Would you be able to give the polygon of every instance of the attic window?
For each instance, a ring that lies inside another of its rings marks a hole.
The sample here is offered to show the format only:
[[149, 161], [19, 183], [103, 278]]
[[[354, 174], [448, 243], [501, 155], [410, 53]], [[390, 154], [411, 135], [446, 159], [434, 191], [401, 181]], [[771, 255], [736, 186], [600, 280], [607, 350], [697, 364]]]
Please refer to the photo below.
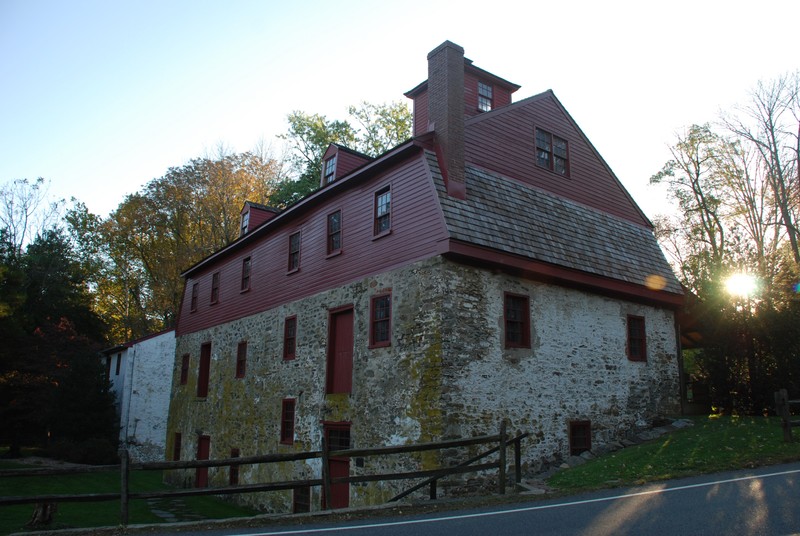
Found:
[[568, 146], [568, 142], [564, 139], [538, 128], [535, 129], [536, 145], [536, 162], [538, 166], [549, 170], [564, 176], [569, 176]]
[[332, 183], [335, 179], [336, 157], [335, 155], [325, 161], [324, 178], [324, 184]]
[[244, 213], [243, 213], [241, 217], [240, 236], [241, 236], [245, 235], [248, 231], [249, 221], [249, 211]]
[[493, 89], [491, 85], [486, 84], [482, 82], [478, 82], [478, 107], [479, 111], [483, 112], [487, 112], [492, 110], [493, 98]]

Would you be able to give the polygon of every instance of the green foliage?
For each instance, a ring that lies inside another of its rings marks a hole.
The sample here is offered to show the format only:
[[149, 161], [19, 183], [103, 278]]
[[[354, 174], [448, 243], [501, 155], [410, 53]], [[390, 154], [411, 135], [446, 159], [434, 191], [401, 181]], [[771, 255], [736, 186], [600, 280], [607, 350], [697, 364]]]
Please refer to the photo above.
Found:
[[363, 102], [359, 105], [348, 107], [349, 117], [357, 123], [357, 129], [349, 121], [329, 120], [324, 116], [317, 114], [310, 115], [301, 111], [294, 111], [288, 115], [289, 129], [287, 133], [278, 137], [287, 141], [291, 152], [290, 162], [294, 175], [281, 182], [269, 201], [274, 206], [283, 208], [301, 199], [319, 187], [322, 168], [322, 157], [331, 144], [339, 144], [363, 153], [374, 158], [411, 137], [412, 115], [407, 106], [401, 103], [375, 104]]
[[241, 209], [246, 200], [264, 204], [269, 201], [283, 173], [281, 163], [266, 155], [253, 152], [229, 154], [224, 152], [215, 157], [193, 159], [183, 166], [170, 168], [164, 176], [151, 181], [139, 192], [127, 196], [114, 212], [103, 222], [80, 207], [69, 214], [70, 232], [83, 251], [97, 251], [101, 266], [86, 268], [94, 275], [95, 307], [111, 324], [111, 339], [119, 342], [128, 341], [174, 325], [183, 290], [182, 271], [238, 238]]
[[0, 419], [4, 424], [0, 429], [0, 439], [11, 445], [13, 453], [25, 444], [44, 445], [51, 439], [82, 438], [99, 438], [115, 443], [117, 434], [112, 397], [102, 372], [97, 354], [103, 343], [104, 324], [91, 308], [91, 300], [83, 273], [70, 242], [62, 231], [51, 229], [41, 234], [20, 253], [11, 243], [1, 248], [0, 265], [0, 296], [7, 314], [0, 316], [0, 332], [4, 337], [4, 344], [0, 348]]
[[695, 426], [677, 431], [652, 441], [624, 449], [592, 460], [583, 465], [559, 472], [548, 480], [548, 484], [560, 490], [571, 491], [642, 484], [655, 481], [708, 473], [800, 460], [800, 446], [796, 443], [784, 443], [780, 420], [774, 417], [724, 417], [713, 416], [696, 418]]

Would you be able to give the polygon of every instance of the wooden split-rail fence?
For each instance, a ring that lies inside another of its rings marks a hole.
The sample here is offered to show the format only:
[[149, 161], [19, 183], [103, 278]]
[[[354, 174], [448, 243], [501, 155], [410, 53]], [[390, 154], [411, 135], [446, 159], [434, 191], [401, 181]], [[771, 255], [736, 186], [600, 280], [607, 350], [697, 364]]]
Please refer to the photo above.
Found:
[[[438, 481], [446, 476], [498, 469], [497, 493], [505, 494], [507, 486], [507, 450], [513, 446], [513, 472], [515, 483], [521, 482], [521, 443], [529, 434], [524, 432], [511, 439], [507, 434], [504, 420], [498, 434], [420, 444], [331, 451], [323, 439], [321, 451], [273, 454], [212, 460], [130, 463], [127, 450], [120, 450], [120, 464], [57, 469], [25, 469], [0, 471], [0, 478], [35, 476], [48, 476], [120, 470], [120, 492], [71, 495], [66, 494], [10, 497], [0, 497], [0, 505], [36, 504], [38, 508], [48, 505], [67, 502], [81, 502], [120, 501], [120, 523], [124, 526], [128, 524], [130, 500], [210, 495], [224, 495], [285, 490], [321, 485], [325, 497], [331, 497], [331, 485], [336, 484], [421, 479], [423, 480], [388, 501], [396, 501], [427, 486], [430, 498], [436, 500]], [[198, 468], [221, 467], [292, 462], [317, 458], [322, 458], [322, 478], [290, 481], [257, 483], [220, 487], [173, 489], [148, 492], [131, 492], [129, 488], [130, 472], [134, 470], [161, 471]], [[329, 470], [331, 457], [345, 457], [349, 458], [405, 454], [462, 447], [497, 444], [457, 465], [427, 470], [385, 474], [353, 475], [346, 477], [332, 477]], [[495, 454], [496, 460], [488, 462], [482, 460]], [[328, 509], [331, 501], [326, 501]]]
[[789, 400], [787, 389], [781, 389], [774, 393], [774, 397], [776, 410], [776, 414], [781, 418], [781, 424], [785, 442], [793, 442], [792, 428], [800, 426], [800, 420], [792, 420], [791, 415], [791, 406], [800, 406], [800, 400]]

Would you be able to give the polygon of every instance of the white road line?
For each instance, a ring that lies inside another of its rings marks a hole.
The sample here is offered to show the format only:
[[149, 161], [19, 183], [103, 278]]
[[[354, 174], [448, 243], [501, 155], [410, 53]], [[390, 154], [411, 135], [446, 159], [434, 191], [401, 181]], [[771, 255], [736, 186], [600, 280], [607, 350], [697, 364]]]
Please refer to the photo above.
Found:
[[781, 476], [800, 473], [800, 469], [756, 475], [667, 488], [656, 489], [621, 495], [546, 505], [541, 505], [505, 510], [431, 518], [361, 525], [352, 525], [313, 529], [255, 533], [245, 533], [231, 536], [276, 536], [302, 534], [311, 534], [339, 532], [349, 530], [356, 530], [373, 529], [381, 527], [388, 527], [442, 522], [463, 519], [477, 518], [566, 507], [587, 504], [612, 501], [642, 496], [659, 494], [676, 491], [713, 486], [723, 484]]

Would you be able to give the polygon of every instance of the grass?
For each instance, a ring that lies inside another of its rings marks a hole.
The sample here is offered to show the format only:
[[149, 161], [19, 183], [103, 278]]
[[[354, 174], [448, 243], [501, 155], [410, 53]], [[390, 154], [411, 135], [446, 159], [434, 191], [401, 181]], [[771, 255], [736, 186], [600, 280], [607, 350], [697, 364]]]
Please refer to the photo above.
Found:
[[800, 460], [800, 443], [784, 443], [779, 418], [773, 417], [708, 416], [694, 418], [695, 426], [673, 432], [653, 441], [626, 448], [590, 461], [583, 465], [559, 472], [547, 481], [550, 486], [561, 491], [570, 492], [616, 486], [639, 485], [649, 482], [715, 472], [760, 466]]
[[[44, 494], [73, 494], [119, 492], [120, 488], [119, 471], [73, 475], [17, 477], [0, 479], [0, 496], [20, 496]], [[53, 529], [98, 527], [103, 526], [118, 526], [120, 522], [120, 501], [78, 503], [59, 503]], [[185, 511], [207, 519], [221, 519], [255, 515], [254, 511], [209, 496], [181, 498], [186, 506]], [[4, 535], [23, 530], [33, 511], [33, 505], [0, 506], [0, 534]], [[130, 477], [130, 492], [164, 490], [170, 488], [161, 482], [161, 471], [133, 471]], [[166, 521], [152, 512], [147, 502], [141, 499], [129, 502], [129, 524], [162, 523]], [[4, 460], [0, 462], [0, 469], [14, 469], [27, 466]]]

